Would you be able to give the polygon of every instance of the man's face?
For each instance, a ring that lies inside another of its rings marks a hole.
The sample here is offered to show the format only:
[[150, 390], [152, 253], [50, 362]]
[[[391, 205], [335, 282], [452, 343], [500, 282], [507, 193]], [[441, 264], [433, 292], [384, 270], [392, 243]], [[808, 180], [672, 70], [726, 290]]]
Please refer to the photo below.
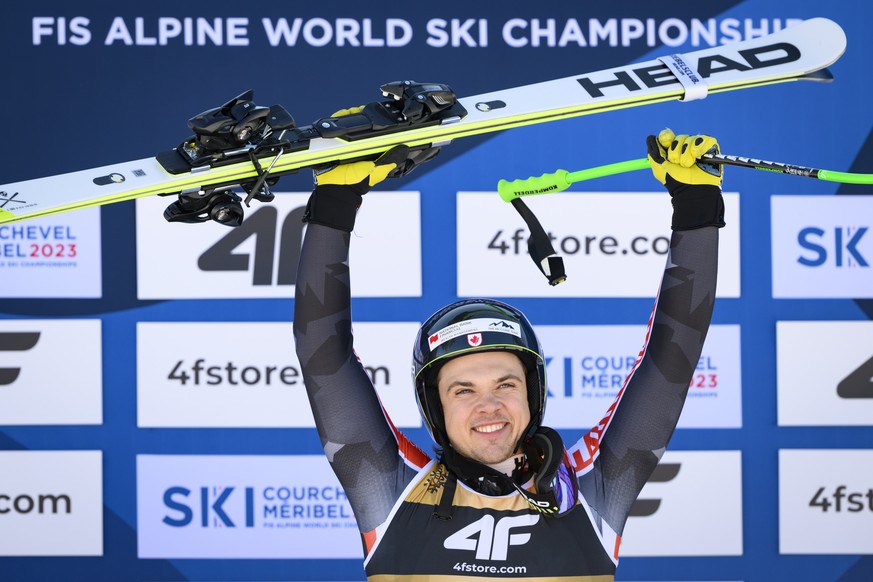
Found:
[[471, 354], [451, 359], [440, 369], [437, 379], [438, 390], [444, 414], [446, 429], [450, 443], [457, 452], [471, 459], [490, 465], [502, 462], [516, 453], [516, 445], [530, 420], [525, 371], [520, 359], [512, 353], [503, 351], [490, 351]]

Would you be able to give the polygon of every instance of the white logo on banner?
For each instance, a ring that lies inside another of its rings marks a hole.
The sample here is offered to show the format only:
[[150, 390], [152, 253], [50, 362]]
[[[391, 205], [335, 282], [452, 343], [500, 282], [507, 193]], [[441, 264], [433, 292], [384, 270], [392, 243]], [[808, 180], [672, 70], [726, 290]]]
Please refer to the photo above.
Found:
[[0, 451], [0, 556], [101, 556], [103, 551], [102, 451]]
[[785, 426], [809, 425], [830, 426], [873, 425], [873, 321], [790, 322], [780, 321], [777, 325], [777, 370], [778, 424]]
[[[302, 372], [294, 350], [293, 329], [291, 323], [150, 323], [142, 322], [137, 325], [137, 369], [138, 427], [315, 427], [303, 381]], [[421, 427], [421, 422], [409, 373], [409, 348], [418, 330], [418, 323], [355, 323], [355, 349], [393, 422], [401, 427]]]
[[35, 425], [102, 424], [102, 381], [101, 320], [5, 320], [0, 322], [0, 425]]
[[773, 298], [873, 298], [873, 200], [873, 196], [833, 196], [775, 196], [771, 197]]
[[15, 223], [0, 225], [0, 298], [100, 298], [102, 294], [101, 225], [99, 208], [93, 208], [56, 216], [43, 217]]
[[283, 559], [324, 558], [362, 558], [360, 537], [350, 505], [324, 456], [233, 456], [137, 455], [137, 525], [139, 558], [211, 558], [234, 559], [259, 558]]
[[[293, 297], [304, 225], [301, 220], [310, 194], [279, 194], [270, 204], [254, 204], [248, 209], [242, 225], [233, 229], [211, 222], [192, 227], [182, 224], [168, 223], [161, 217], [169, 199], [158, 197], [137, 198], [137, 254], [139, 299], [232, 298]], [[350, 261], [354, 266], [352, 291], [356, 296], [416, 297], [421, 295], [421, 243], [419, 197], [417, 192], [390, 193], [376, 192], [367, 195], [366, 203], [358, 214], [350, 254]]]
[[[547, 381], [549, 392], [545, 423], [556, 428], [575, 429], [592, 427], [600, 421], [632, 369], [645, 339], [646, 326], [534, 326], [547, 359]], [[738, 428], [742, 426], [741, 403], [740, 328], [735, 325], [713, 325], [708, 333], [702, 355], [696, 367], [678, 426], [682, 428]]]
[[[568, 277], [566, 282], [554, 287], [547, 286], [527, 253], [528, 229], [511, 205], [500, 203], [495, 192], [458, 192], [457, 199], [458, 295], [462, 297], [482, 296], [527, 297], [654, 297], [663, 274], [670, 236], [671, 208], [668, 197], [661, 193], [640, 194], [622, 193], [563, 193], [550, 199], [548, 204], [537, 205], [535, 210], [546, 231], [552, 235], [555, 251], [563, 257]], [[729, 227], [720, 230], [718, 297], [740, 297], [739, 246], [739, 196], [725, 193], [725, 214]]]
[[621, 540], [620, 557], [715, 556], [741, 556], [743, 551], [741, 455], [740, 451], [667, 451], [661, 460], [658, 469], [642, 490], [632, 510]]
[[873, 450], [783, 450], [779, 450], [779, 550], [781, 554], [873, 554]]

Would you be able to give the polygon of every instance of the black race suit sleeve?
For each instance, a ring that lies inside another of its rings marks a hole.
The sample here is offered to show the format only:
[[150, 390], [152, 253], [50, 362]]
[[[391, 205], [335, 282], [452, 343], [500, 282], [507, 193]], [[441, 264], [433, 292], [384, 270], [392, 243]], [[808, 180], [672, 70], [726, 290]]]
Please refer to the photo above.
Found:
[[[597, 517], [603, 520], [620, 536], [632, 505], [663, 454], [678, 421], [710, 324], [716, 291], [718, 228], [706, 227], [695, 230], [674, 232], [647, 339], [642, 354], [619, 396], [615, 407], [590, 434], [600, 434], [599, 450], [590, 470], [580, 475], [580, 489]], [[588, 442], [588, 451], [598, 446]]]
[[348, 257], [350, 234], [314, 223], [307, 226], [298, 271], [294, 307], [294, 333], [296, 348], [313, 414], [325, 453], [347, 496], [361, 532], [370, 531], [385, 520], [405, 487], [417, 472], [417, 468], [405, 464], [402, 448], [413, 446], [395, 431], [383, 409], [369, 377], [354, 353], [351, 323], [350, 288]]

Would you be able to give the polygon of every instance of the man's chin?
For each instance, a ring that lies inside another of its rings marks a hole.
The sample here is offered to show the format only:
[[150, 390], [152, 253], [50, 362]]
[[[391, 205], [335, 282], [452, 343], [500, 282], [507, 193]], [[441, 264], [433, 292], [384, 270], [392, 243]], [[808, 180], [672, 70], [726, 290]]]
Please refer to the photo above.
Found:
[[491, 454], [483, 453], [472, 455], [465, 455], [469, 458], [482, 464], [490, 466], [497, 465], [505, 461], [515, 455], [511, 450], [504, 452], [495, 452]]

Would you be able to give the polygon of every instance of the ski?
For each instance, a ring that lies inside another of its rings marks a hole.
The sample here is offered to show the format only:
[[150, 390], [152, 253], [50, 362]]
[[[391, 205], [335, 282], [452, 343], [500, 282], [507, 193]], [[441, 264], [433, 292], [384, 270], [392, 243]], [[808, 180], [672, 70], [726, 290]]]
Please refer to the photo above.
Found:
[[[817, 17], [767, 36], [630, 65], [458, 99], [448, 84], [403, 81], [380, 86], [386, 100], [367, 104], [361, 111], [343, 117], [328, 117], [300, 127], [282, 106], [256, 106], [252, 90], [190, 119], [187, 126], [195, 133], [175, 147], [153, 157], [0, 186], [0, 224], [153, 195], [179, 195], [164, 214], [169, 221], [198, 222], [211, 219], [230, 225], [239, 224], [243, 216], [242, 204], [273, 199], [270, 189], [281, 176], [306, 168], [345, 160], [372, 158], [397, 145], [420, 148], [446, 144], [458, 138], [579, 116], [678, 99], [694, 99], [715, 93], [799, 80], [830, 81], [832, 77], [826, 68], [840, 57], [846, 46], [845, 34], [835, 22]], [[233, 190], [243, 188], [245, 200]]]

